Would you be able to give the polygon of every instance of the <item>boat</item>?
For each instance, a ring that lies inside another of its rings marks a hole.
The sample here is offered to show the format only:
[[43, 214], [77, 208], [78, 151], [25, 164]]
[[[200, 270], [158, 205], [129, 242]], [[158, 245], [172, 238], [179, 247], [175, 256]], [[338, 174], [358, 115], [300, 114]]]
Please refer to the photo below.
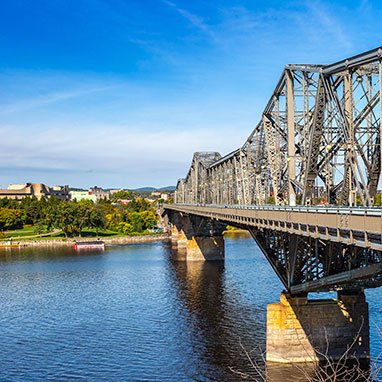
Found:
[[78, 249], [76, 250], [83, 249], [104, 249], [105, 245], [103, 241], [78, 241], [71, 247], [74, 249]]
[[27, 245], [17, 242], [16, 243], [14, 242], [9, 241], [9, 242], [0, 243], [0, 248], [17, 248], [24, 247]]

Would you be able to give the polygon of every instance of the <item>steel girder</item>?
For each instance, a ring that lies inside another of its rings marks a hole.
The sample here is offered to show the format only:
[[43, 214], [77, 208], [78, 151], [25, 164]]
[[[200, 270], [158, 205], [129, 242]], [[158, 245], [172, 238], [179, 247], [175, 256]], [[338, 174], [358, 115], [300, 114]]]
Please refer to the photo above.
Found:
[[256, 229], [250, 228], [249, 230], [252, 236], [287, 290], [294, 294], [318, 291], [325, 291], [347, 289], [355, 289], [367, 287], [378, 287], [382, 285], [382, 255], [380, 251], [337, 243], [316, 238], [310, 238], [268, 229]]
[[185, 179], [178, 181], [175, 200], [179, 203], [214, 204], [295, 204], [310, 205], [315, 196], [323, 196], [329, 204], [354, 205], [373, 205], [381, 175], [381, 93], [382, 49], [378, 48], [330, 65], [287, 65], [282, 74], [258, 124], [242, 147], [223, 157], [216, 153], [195, 153], [191, 167]]

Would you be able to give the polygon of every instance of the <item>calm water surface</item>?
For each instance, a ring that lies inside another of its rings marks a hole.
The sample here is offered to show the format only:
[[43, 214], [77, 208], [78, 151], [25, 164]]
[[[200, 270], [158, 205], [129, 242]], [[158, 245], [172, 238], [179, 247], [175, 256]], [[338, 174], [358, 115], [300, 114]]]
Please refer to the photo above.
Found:
[[[171, 249], [164, 243], [109, 247], [105, 251], [80, 253], [67, 248], [33, 248], [1, 250], [0, 258], [0, 381], [229, 381], [241, 381], [241, 377], [233, 373], [230, 368], [243, 372], [252, 372], [241, 347], [251, 351], [252, 358], [261, 361], [261, 351], [265, 346], [266, 305], [278, 301], [282, 286], [251, 238], [241, 235], [232, 235], [226, 238], [226, 259], [224, 263], [187, 263], [174, 261]], [[370, 310], [373, 357], [382, 352], [382, 347], [372, 321], [382, 327], [381, 289], [366, 292]]]

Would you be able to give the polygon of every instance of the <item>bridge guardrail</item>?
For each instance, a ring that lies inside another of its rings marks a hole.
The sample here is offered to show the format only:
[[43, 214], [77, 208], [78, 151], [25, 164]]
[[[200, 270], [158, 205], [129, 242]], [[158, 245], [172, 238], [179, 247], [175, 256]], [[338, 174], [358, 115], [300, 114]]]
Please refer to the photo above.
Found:
[[374, 249], [380, 251], [382, 250], [382, 209], [369, 207], [307, 207], [275, 206], [213, 205], [174, 204], [165, 206], [166, 208], [216, 219], [223, 221], [228, 224], [261, 228], [266, 228], [325, 240]]

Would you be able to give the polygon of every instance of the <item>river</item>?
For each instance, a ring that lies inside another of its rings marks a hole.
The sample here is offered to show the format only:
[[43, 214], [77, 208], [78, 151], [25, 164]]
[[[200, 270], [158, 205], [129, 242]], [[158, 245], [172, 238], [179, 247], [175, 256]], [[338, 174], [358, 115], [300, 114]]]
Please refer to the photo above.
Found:
[[[250, 237], [240, 234], [229, 234], [226, 238], [226, 258], [224, 263], [179, 262], [173, 260], [173, 252], [166, 243], [156, 243], [109, 247], [102, 251], [76, 252], [72, 249], [59, 247], [0, 250], [0, 381], [227, 381], [242, 381], [241, 377], [232, 371], [255, 374], [242, 349], [250, 351], [251, 357], [261, 364], [261, 352], [265, 347], [266, 304], [278, 302], [282, 286], [271, 268]], [[370, 314], [372, 358], [382, 352], [382, 345], [373, 322], [382, 328], [381, 289], [367, 290]], [[288, 379], [285, 371], [283, 381]]]

